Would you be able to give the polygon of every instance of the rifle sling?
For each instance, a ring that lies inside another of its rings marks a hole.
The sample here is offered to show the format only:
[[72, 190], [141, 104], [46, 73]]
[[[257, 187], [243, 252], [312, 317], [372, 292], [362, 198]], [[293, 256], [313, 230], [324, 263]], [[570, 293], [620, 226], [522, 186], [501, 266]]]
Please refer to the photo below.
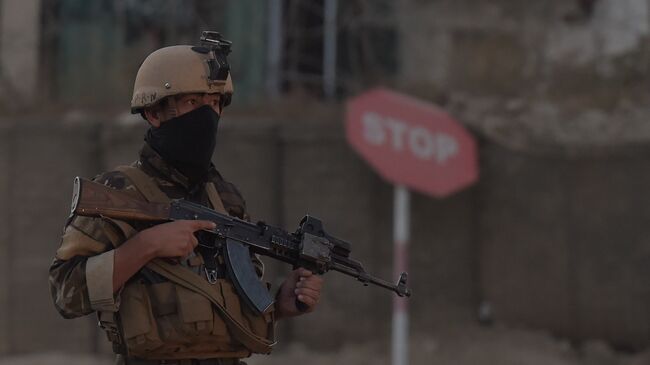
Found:
[[124, 165], [116, 167], [116, 170], [126, 175], [129, 179], [148, 202], [157, 203], [169, 203], [170, 201], [169, 197], [161, 191], [159, 187], [155, 184], [149, 176], [137, 167]]
[[218, 192], [213, 182], [207, 182], [206, 185], [206, 190], [211, 204], [214, 210], [220, 213], [224, 214], [229, 215], [225, 208]]
[[[173, 265], [160, 259], [155, 259], [146, 264], [147, 268], [163, 276], [169, 280], [188, 289], [196, 292], [202, 295], [212, 302], [219, 310], [234, 336], [245, 346], [254, 352], [263, 353], [270, 353], [274, 343], [253, 333], [241, 323], [242, 318], [235, 318], [225, 307], [223, 298], [216, 294], [214, 287], [203, 280], [193, 272], [180, 265]], [[144, 172], [133, 166], [120, 166], [115, 168], [128, 177], [149, 202], [167, 203], [171, 201]], [[222, 213], [227, 214], [214, 184], [210, 182], [206, 184], [206, 189], [213, 208]], [[125, 222], [112, 220], [122, 231], [127, 239], [138, 232]]]
[[[157, 185], [153, 183], [148, 175], [138, 168], [133, 166], [119, 166], [115, 169], [127, 176], [143, 195], [147, 201], [159, 203], [169, 203], [170, 199], [163, 193]], [[205, 187], [208, 195], [209, 200], [214, 210], [220, 213], [228, 215], [218, 192], [213, 182], [207, 182]]]

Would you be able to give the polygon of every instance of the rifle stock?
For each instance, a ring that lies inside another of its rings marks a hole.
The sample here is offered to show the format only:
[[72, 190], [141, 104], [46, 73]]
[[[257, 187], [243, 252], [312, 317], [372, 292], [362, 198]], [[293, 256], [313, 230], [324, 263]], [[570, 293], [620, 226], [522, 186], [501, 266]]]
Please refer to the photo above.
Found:
[[71, 210], [71, 214], [75, 214], [85, 216], [104, 216], [116, 219], [136, 221], [165, 221], [170, 220], [169, 215], [169, 204], [159, 203], [151, 203], [145, 202], [136, 198], [128, 192], [120, 191], [116, 190], [104, 185], [76, 177], [74, 181], [73, 196]]

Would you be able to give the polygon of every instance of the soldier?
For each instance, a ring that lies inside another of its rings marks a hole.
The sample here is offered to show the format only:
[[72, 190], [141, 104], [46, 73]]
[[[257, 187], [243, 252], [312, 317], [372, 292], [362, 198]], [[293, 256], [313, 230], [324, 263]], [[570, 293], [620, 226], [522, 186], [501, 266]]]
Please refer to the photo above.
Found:
[[[214, 229], [214, 223], [207, 221], [177, 221], [156, 225], [103, 218], [71, 216], [66, 225], [61, 243], [51, 267], [49, 280], [54, 304], [62, 317], [71, 318], [98, 312], [100, 326], [106, 331], [121, 364], [236, 364], [253, 353], [269, 353], [274, 340], [273, 331], [276, 320], [313, 311], [319, 300], [323, 279], [302, 268], [291, 272], [278, 291], [274, 308], [261, 314], [253, 312], [238, 296], [226, 274], [221, 253], [216, 249], [197, 245], [201, 238], [200, 231]], [[226, 58], [231, 44], [213, 32], [204, 32], [201, 46], [175, 46], [159, 49], [148, 56], [137, 73], [131, 107], [132, 113], [140, 113], [150, 125], [139, 159], [134, 163], [97, 176], [96, 181], [146, 201], [162, 202], [181, 198], [204, 205], [242, 219], [248, 219], [245, 202], [235, 186], [224, 180], [211, 162], [216, 141], [217, 125], [225, 107], [230, 103], [233, 87]], [[199, 286], [208, 283], [219, 304], [148, 268], [147, 263], [155, 258], [162, 258], [179, 263], [173, 267], [192, 273], [190, 281], [200, 280]], [[263, 275], [263, 266], [257, 257], [251, 256], [259, 276]]]

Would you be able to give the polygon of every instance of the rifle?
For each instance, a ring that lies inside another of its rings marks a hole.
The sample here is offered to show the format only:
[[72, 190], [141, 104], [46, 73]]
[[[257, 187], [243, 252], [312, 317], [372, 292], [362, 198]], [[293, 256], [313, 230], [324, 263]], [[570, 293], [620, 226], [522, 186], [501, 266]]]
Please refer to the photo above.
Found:
[[209, 245], [223, 250], [226, 268], [238, 293], [255, 312], [264, 313], [274, 302], [267, 289], [258, 278], [250, 258], [251, 252], [270, 257], [297, 267], [302, 267], [320, 275], [333, 270], [355, 278], [366, 286], [372, 284], [392, 291], [401, 297], [410, 297], [411, 292], [407, 285], [407, 273], [401, 273], [398, 282], [394, 284], [368, 274], [360, 262], [350, 258], [351, 244], [326, 233], [320, 220], [307, 214], [301, 221], [298, 228], [293, 234], [280, 228], [262, 222], [252, 223], [217, 212], [204, 206], [180, 199], [165, 203], [154, 203], [142, 201], [125, 192], [116, 190], [101, 184], [77, 177], [75, 178], [71, 214], [92, 217], [102, 216], [127, 221], [144, 221], [159, 223], [177, 220], [206, 220], [214, 222], [217, 227], [209, 232], [216, 237], [208, 243], [200, 241], [199, 245]]

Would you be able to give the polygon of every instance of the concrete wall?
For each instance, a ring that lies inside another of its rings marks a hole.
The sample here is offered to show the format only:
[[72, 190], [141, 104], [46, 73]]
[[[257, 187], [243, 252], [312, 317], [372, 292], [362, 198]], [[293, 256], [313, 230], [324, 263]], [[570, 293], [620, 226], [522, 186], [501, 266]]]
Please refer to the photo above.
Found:
[[[510, 150], [484, 139], [481, 148], [481, 182], [475, 187], [440, 201], [416, 194], [413, 198], [413, 233], [410, 276], [414, 295], [411, 301], [414, 335], [431, 332], [448, 323], [473, 320], [480, 300], [490, 304], [494, 319], [508, 324], [532, 326], [577, 339], [602, 338], [624, 346], [646, 346], [649, 332], [648, 254], [647, 223], [650, 218], [648, 186], [650, 175], [644, 170], [647, 148], [580, 156], [536, 154]], [[96, 330], [93, 317], [65, 321], [54, 312], [47, 287], [47, 268], [58, 245], [61, 227], [67, 215], [72, 177], [79, 175], [91, 177], [110, 166], [132, 162], [142, 142], [143, 124], [136, 119], [90, 123], [88, 116], [60, 122], [39, 119], [0, 124], [0, 164], [5, 172], [0, 179], [0, 192], [3, 203], [0, 212], [0, 259], [4, 274], [0, 278], [0, 350], [5, 353], [56, 350], [76, 352], [108, 351], [102, 335]], [[370, 273], [392, 280], [391, 258], [392, 190], [345, 143], [340, 126], [334, 124], [292, 123], [231, 117], [223, 121], [215, 160], [226, 178], [237, 183], [247, 200], [251, 216], [292, 229], [306, 212], [323, 219], [329, 232], [353, 242], [353, 256], [361, 260]], [[359, 284], [335, 272], [327, 275], [325, 294], [319, 313], [280, 325], [283, 344], [294, 338], [318, 348], [335, 348], [345, 342], [361, 342], [371, 339], [389, 340], [391, 293]], [[277, 287], [288, 267], [268, 264], [269, 277]]]
[[623, 147], [609, 151], [605, 156], [583, 155], [571, 158], [555, 155], [539, 156], [513, 153], [496, 145], [485, 146], [481, 190], [480, 255], [480, 278], [485, 300], [491, 303], [496, 318], [503, 321], [550, 329], [558, 334], [575, 338], [603, 338], [622, 346], [644, 347], [650, 337], [650, 315], [648, 311], [650, 242], [648, 236], [650, 171], [646, 168], [648, 149]]
[[38, 75], [40, 31], [40, 0], [2, 0], [0, 6], [0, 95], [7, 103], [6, 107], [10, 109], [20, 107], [33, 106], [39, 91]]
[[10, 282], [10, 255], [11, 253], [9, 244], [10, 240], [9, 230], [10, 224], [10, 208], [7, 203], [10, 197], [10, 190], [8, 173], [10, 169], [9, 141], [11, 141], [10, 128], [4, 126], [0, 126], [0, 170], [6, 178], [0, 179], [0, 201], [6, 203], [0, 205], [0, 307], [0, 353], [6, 353], [9, 349], [9, 317], [8, 313], [9, 301], [9, 297], [8, 286]]
[[6, 299], [2, 311], [5, 320], [3, 330], [9, 332], [1, 346], [10, 352], [25, 352], [58, 349], [65, 351], [77, 351], [81, 348], [92, 349], [94, 341], [94, 319], [90, 317], [72, 321], [61, 321], [51, 303], [47, 280], [47, 271], [59, 241], [62, 225], [65, 221], [69, 207], [72, 178], [77, 175], [89, 175], [97, 163], [97, 138], [98, 126], [87, 122], [77, 125], [67, 125], [49, 120], [37, 120], [23, 119], [3, 128], [7, 133], [3, 145], [6, 167], [3, 171], [2, 186], [8, 187], [8, 194], [3, 195], [3, 213], [7, 227], [3, 228], [2, 246], [7, 255], [3, 257], [3, 285], [0, 291]]
[[[635, 86], [643, 87], [642, 78], [648, 78], [650, 22], [650, 2], [646, 0], [596, 0], [592, 1], [554, 0], [531, 2], [512, 0], [473, 1], [469, 0], [402, 0], [397, 8], [400, 37], [400, 59], [402, 82], [409, 89], [422, 89], [424, 85], [434, 85], [439, 90], [509, 96], [547, 95], [560, 98], [581, 93], [581, 97], [594, 97], [598, 94], [617, 99]], [[593, 7], [590, 11], [585, 3], [592, 3]]]

